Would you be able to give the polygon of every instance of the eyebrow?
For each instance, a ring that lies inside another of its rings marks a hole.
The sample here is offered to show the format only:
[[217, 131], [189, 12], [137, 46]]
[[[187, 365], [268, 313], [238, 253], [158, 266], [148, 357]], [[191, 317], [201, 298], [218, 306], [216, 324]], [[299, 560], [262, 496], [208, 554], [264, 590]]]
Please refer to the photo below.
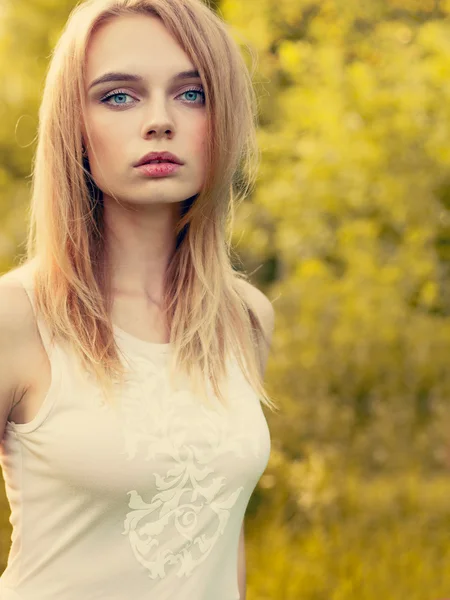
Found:
[[[89, 90], [98, 85], [104, 83], [111, 82], [124, 81], [141, 82], [145, 79], [142, 76], [135, 74], [120, 72], [108, 72], [93, 81], [88, 88]], [[177, 74], [173, 77], [171, 79], [172, 82], [184, 79], [192, 78], [196, 78], [200, 79], [200, 73], [196, 70], [187, 70], [189, 71], [184, 71]]]

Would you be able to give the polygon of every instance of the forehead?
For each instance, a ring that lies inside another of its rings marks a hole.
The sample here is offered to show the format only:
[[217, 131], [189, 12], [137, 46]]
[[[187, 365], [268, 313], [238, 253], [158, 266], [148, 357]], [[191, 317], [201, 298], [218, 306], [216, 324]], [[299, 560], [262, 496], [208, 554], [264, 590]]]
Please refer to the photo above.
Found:
[[167, 79], [179, 71], [192, 69], [194, 66], [187, 55], [172, 35], [158, 18], [146, 15], [128, 15], [115, 18], [111, 21], [104, 24], [94, 33], [87, 48], [86, 65], [86, 82], [88, 83], [108, 71], [116, 70], [137, 72], [161, 79]]

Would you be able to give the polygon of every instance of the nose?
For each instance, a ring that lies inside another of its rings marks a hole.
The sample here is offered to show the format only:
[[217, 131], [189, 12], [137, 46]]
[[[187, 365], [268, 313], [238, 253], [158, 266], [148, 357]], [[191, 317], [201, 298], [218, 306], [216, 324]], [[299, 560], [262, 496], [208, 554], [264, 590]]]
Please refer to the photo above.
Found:
[[149, 107], [145, 114], [142, 133], [144, 137], [157, 137], [166, 136], [170, 138], [174, 136], [175, 126], [171, 114], [169, 113], [165, 99], [160, 99], [156, 98], [149, 102]]

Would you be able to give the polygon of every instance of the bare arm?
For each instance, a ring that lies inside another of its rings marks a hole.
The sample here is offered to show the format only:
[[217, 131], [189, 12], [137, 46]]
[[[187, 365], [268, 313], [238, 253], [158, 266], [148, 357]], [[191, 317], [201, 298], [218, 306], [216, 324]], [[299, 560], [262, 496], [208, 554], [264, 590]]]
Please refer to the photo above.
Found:
[[24, 390], [23, 382], [29, 361], [27, 350], [29, 346], [29, 330], [31, 309], [25, 291], [20, 284], [14, 280], [8, 280], [7, 275], [1, 275], [0, 280], [0, 442], [3, 438], [7, 422], [14, 403]]
[[[268, 343], [262, 342], [261, 352], [262, 374], [263, 378], [265, 371], [270, 350], [270, 346], [273, 334], [275, 315], [272, 303], [259, 289], [245, 282], [244, 287], [247, 293], [247, 297], [262, 323]], [[239, 538], [238, 561], [238, 584], [240, 596], [240, 600], [246, 600], [246, 560], [245, 545], [244, 522], [243, 522]]]
[[245, 545], [244, 522], [242, 526], [239, 539], [238, 562], [238, 584], [240, 596], [240, 600], [245, 600], [246, 596], [246, 566]]

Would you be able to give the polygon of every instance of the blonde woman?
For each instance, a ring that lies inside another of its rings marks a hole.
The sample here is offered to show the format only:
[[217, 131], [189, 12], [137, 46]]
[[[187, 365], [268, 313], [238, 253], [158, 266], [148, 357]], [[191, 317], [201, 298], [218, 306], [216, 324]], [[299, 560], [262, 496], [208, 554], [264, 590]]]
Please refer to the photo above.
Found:
[[27, 256], [19, 266], [0, 277], [0, 455], [13, 528], [8, 564], [0, 579], [0, 600], [244, 600], [246, 592], [244, 516], [251, 495], [268, 462], [271, 439], [261, 403], [276, 410], [262, 383], [274, 325], [273, 303], [231, 266], [228, 232], [236, 202], [247, 194], [255, 178], [258, 155], [255, 138], [256, 106], [251, 77], [227, 24], [199, 0], [90, 0], [75, 7], [51, 58], [39, 115], [39, 135], [34, 167]]

